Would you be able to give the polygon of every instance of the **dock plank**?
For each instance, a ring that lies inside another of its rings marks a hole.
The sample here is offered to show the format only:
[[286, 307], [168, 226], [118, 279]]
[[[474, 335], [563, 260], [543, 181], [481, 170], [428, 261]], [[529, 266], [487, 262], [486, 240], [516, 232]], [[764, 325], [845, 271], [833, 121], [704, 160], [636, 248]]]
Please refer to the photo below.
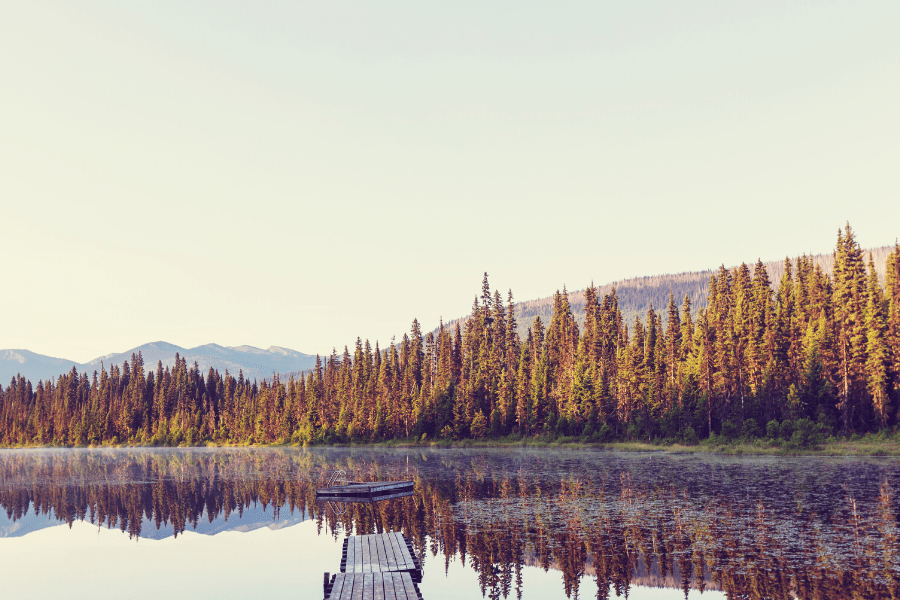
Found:
[[387, 570], [386, 566], [386, 562], [382, 546], [379, 543], [381, 536], [380, 534], [376, 535], [373, 535], [371, 539], [371, 545], [373, 556], [373, 562], [378, 563], [378, 570], [383, 571]]
[[341, 590], [343, 585], [344, 577], [344, 573], [339, 573], [335, 575], [332, 587], [330, 592], [328, 598], [340, 598]]
[[377, 543], [379, 535], [378, 534], [369, 536], [370, 551], [371, 559], [373, 566], [373, 570], [382, 570], [382, 565], [381, 556], [378, 551], [378, 543]]
[[369, 539], [368, 535], [360, 536], [361, 552], [363, 559], [363, 572], [371, 572], [371, 561], [369, 543]]
[[375, 548], [379, 565], [379, 571], [389, 570], [387, 557], [382, 539], [383, 535], [378, 535], [373, 538], [373, 541]]
[[372, 571], [381, 571], [381, 563], [378, 559], [378, 544], [376, 540], [378, 536], [374, 535], [369, 535], [369, 561], [372, 565]]
[[363, 583], [362, 596], [361, 600], [374, 600], [375, 583], [374, 582], [374, 573], [367, 573], [363, 575]]
[[403, 585], [405, 589], [408, 600], [418, 600], [419, 594], [416, 586], [411, 576], [408, 572], [401, 572], [400, 574]]
[[331, 598], [339, 598], [342, 585], [343, 581], [343, 573], [336, 573], [331, 583], [331, 589], [326, 599], [327, 600]]
[[390, 573], [394, 586], [395, 594], [397, 600], [418, 600], [416, 596], [410, 597], [403, 582], [400, 571]]
[[386, 536], [384, 541], [385, 541], [386, 546], [390, 546], [392, 552], [394, 557], [395, 570], [399, 570], [405, 568], [403, 562], [403, 558], [400, 552], [399, 548], [396, 543], [395, 537], [392, 532]]
[[404, 540], [401, 534], [396, 532], [390, 535], [390, 540], [394, 548], [395, 554], [398, 558], [397, 565], [398, 570], [403, 570], [413, 568], [412, 562], [409, 558], [409, 553]]
[[357, 537], [358, 567], [356, 571], [358, 573], [364, 573], [367, 560], [365, 549], [364, 537]]
[[403, 566], [404, 569], [415, 568], [410, 559], [409, 551], [406, 545], [406, 538], [401, 532], [394, 532], [394, 542], [398, 550], [398, 555], [401, 557], [400, 562]]
[[353, 571], [354, 559], [354, 547], [353, 538], [348, 537], [345, 544], [346, 556], [342, 562], [343, 562], [341, 571], [345, 573]]
[[410, 600], [420, 600], [420, 595], [417, 587], [409, 572], [402, 572], [401, 576], [403, 580], [403, 584], [407, 591], [407, 595]]
[[385, 596], [385, 600], [398, 600], [395, 590], [392, 574], [390, 573], [382, 573], [383, 580]]
[[377, 539], [380, 554], [383, 558], [383, 570], [391, 571], [396, 569], [396, 561], [392, 551], [389, 551], [388, 547], [385, 543], [385, 536], [383, 535]]
[[368, 539], [370, 555], [370, 561], [373, 571], [381, 570], [381, 566], [377, 550], [377, 535], [370, 535]]
[[414, 560], [407, 544], [407, 541], [403, 534], [398, 532], [396, 536], [400, 548], [405, 562], [410, 566], [407, 568], [416, 569], [415, 560]]
[[343, 583], [341, 593], [337, 600], [352, 600], [353, 578], [354, 576], [351, 574], [345, 574], [343, 579]]
[[373, 574], [373, 587], [374, 587], [372, 600], [385, 600], [383, 579], [383, 575], [380, 571]]
[[361, 541], [362, 545], [363, 567], [362, 572], [364, 573], [373, 571], [372, 570], [369, 540], [369, 536], [363, 536]]
[[353, 537], [348, 537], [347, 546], [347, 556], [345, 561], [344, 566], [343, 572], [348, 573], [352, 573], [354, 568], [355, 562], [355, 545]]
[[353, 575], [353, 591], [352, 595], [351, 600], [363, 600], [364, 582], [364, 574], [357, 573]]

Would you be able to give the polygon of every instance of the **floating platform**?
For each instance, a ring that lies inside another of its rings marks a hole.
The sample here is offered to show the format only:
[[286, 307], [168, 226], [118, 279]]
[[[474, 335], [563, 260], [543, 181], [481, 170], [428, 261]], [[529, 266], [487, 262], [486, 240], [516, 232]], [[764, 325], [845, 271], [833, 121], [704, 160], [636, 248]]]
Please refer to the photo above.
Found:
[[392, 495], [413, 491], [414, 481], [404, 481], [366, 482], [348, 482], [343, 485], [320, 488], [316, 490], [317, 499], [341, 500], [350, 497], [367, 500], [380, 499], [389, 499]]
[[404, 491], [394, 492], [384, 494], [366, 495], [344, 494], [317, 493], [317, 501], [328, 501], [342, 503], [364, 503], [369, 504], [387, 500], [408, 497], [413, 495], [413, 489], [408, 489]]
[[325, 574], [325, 600], [423, 600], [416, 584], [422, 579], [421, 564], [409, 541], [401, 532], [353, 536], [345, 537], [340, 566], [340, 572], [331, 577]]

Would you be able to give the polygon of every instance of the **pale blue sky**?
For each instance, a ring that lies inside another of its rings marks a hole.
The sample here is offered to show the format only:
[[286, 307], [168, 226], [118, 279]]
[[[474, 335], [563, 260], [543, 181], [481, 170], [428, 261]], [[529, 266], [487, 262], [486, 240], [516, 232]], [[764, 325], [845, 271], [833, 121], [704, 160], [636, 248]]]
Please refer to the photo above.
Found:
[[900, 2], [369, 2], [82, 2], [7, 2], [0, 5], [0, 249], [4, 258], [0, 311], [0, 348], [21, 348], [80, 361], [159, 339], [185, 346], [207, 343], [287, 346], [305, 352], [327, 352], [362, 337], [384, 343], [406, 331], [415, 316], [428, 328], [467, 312], [486, 270], [493, 285], [524, 300], [625, 277], [696, 269], [833, 249], [837, 228], [849, 219], [864, 246], [891, 244], [900, 233]]

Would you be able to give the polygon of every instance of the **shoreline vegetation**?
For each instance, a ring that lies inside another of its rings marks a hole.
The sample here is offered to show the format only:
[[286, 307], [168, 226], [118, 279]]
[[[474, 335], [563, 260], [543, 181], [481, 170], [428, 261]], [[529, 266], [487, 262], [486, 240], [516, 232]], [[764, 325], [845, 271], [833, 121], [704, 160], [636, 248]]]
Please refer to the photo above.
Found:
[[779, 282], [771, 282], [764, 262], [716, 271], [710, 278], [705, 306], [695, 308], [687, 295], [679, 306], [670, 292], [668, 307], [659, 312], [651, 305], [644, 320], [625, 321], [615, 289], [601, 297], [593, 284], [584, 291], [584, 311], [573, 311], [565, 288], [554, 296], [552, 313], [546, 325], [538, 315], [520, 339], [513, 296], [490, 290], [487, 273], [467, 319], [425, 334], [415, 319], [408, 334], [384, 348], [356, 338], [355, 348], [316, 357], [314, 368], [299, 375], [255, 380], [211, 368], [205, 373], [176, 354], [174, 367], [146, 366], [139, 351], [121, 364], [103, 365], [91, 374], [72, 371], [35, 385], [20, 375], [0, 390], [0, 447], [33, 447], [257, 445], [381, 445], [494, 446], [511, 445], [584, 446], [628, 450], [777, 454], [819, 453], [897, 455], [900, 414], [900, 242], [895, 244], [880, 275], [870, 254], [867, 262], [849, 224], [838, 233], [830, 271], [806, 256], [786, 260]]
[[434, 440], [407, 438], [393, 439], [376, 442], [316, 443], [304, 443], [283, 439], [268, 443], [219, 443], [208, 441], [192, 445], [183, 442], [177, 445], [164, 445], [133, 443], [107, 443], [83, 446], [71, 445], [20, 445], [0, 446], [0, 450], [31, 449], [176, 448], [250, 448], [257, 447], [286, 448], [309, 447], [336, 448], [414, 448], [441, 449], [464, 448], [532, 448], [602, 450], [639, 453], [656, 452], [687, 454], [804, 456], [845, 456], [900, 457], [900, 427], [896, 432], [886, 431], [862, 435], [823, 437], [803, 442], [792, 435], [790, 439], [774, 438], [727, 439], [717, 435], [692, 443], [674, 440], [596, 442], [584, 437], [564, 436], [557, 438], [509, 436], [502, 438], [493, 438], [450, 440]]

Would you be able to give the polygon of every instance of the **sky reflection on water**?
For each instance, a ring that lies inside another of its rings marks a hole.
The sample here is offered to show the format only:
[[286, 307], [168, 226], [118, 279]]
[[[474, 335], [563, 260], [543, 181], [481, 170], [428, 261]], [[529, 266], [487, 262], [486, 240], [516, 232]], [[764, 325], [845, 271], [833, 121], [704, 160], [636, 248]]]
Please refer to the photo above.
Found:
[[[735, 458], [537, 450], [207, 449], [155, 450], [151, 449], [3, 451], [0, 458], [0, 557], [8, 572], [5, 589], [18, 597], [151, 598], [322, 598], [322, 573], [338, 571], [342, 537], [349, 532], [404, 531], [423, 558], [422, 598], [545, 598], [629, 596], [678, 598], [735, 596], [840, 598], [851, 589], [866, 598], [889, 598], [898, 590], [897, 492], [900, 467], [890, 460]], [[372, 505], [348, 505], [344, 515], [315, 500], [315, 488], [337, 467], [364, 481], [410, 477], [417, 482], [414, 496]]]

